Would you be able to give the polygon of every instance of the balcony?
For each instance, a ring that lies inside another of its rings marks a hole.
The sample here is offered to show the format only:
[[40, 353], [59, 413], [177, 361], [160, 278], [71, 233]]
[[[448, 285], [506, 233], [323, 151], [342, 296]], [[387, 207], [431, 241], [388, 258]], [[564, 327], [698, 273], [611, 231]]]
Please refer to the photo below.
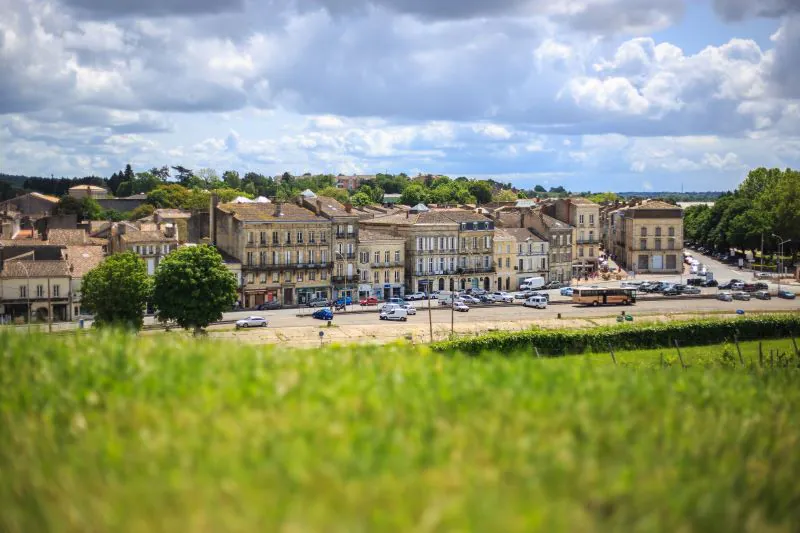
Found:
[[583, 245], [596, 245], [600, 244], [601, 240], [598, 238], [588, 238], [582, 239], [578, 238], [580, 239], [576, 239], [576, 244]]
[[328, 269], [332, 268], [333, 263], [327, 262], [329, 263], [308, 263], [276, 264], [255, 264], [249, 265], [247, 264], [243, 265], [244, 270], [251, 271], [273, 271], [296, 270], [319, 269]]
[[342, 284], [359, 283], [359, 278], [356, 274], [349, 276], [332, 276], [331, 279], [332, 283], [337, 284]]
[[384, 268], [403, 267], [405, 263], [401, 262], [397, 262], [391, 261], [393, 262], [374, 262], [370, 264], [371, 268]]

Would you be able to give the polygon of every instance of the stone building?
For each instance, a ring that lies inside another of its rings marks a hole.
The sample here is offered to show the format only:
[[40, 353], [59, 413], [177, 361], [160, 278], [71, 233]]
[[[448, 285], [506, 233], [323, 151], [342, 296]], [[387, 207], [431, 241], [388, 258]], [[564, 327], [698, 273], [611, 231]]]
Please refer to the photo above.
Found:
[[546, 280], [550, 278], [549, 271], [549, 242], [527, 228], [508, 228], [504, 229], [514, 240], [513, 250], [515, 255], [512, 260], [514, 272], [510, 290], [517, 290], [524, 279], [534, 277], [542, 277]]
[[70, 275], [68, 263], [62, 259], [56, 260], [34, 260], [31, 253], [4, 261], [0, 276], [0, 315], [17, 322], [37, 321], [46, 322], [52, 317], [53, 321], [71, 320], [70, 295]]
[[576, 277], [595, 271], [597, 268], [601, 242], [600, 209], [599, 205], [585, 198], [568, 198], [555, 200], [543, 208], [545, 213], [575, 228], [573, 254], [572, 275]]
[[122, 253], [126, 251], [132, 251], [141, 257], [145, 261], [148, 275], [153, 275], [160, 261], [177, 248], [178, 244], [175, 226], [171, 224], [160, 225], [154, 224], [142, 224], [138, 227], [131, 224], [121, 223], [113, 223], [109, 229], [108, 235], [108, 253]]
[[568, 281], [572, 279], [573, 245], [575, 228], [544, 213], [539, 209], [523, 211], [523, 227], [530, 229], [541, 239], [549, 244], [548, 281]]
[[211, 241], [217, 248], [240, 261], [243, 279], [241, 302], [244, 307], [254, 307], [264, 302], [276, 300], [288, 306], [305, 304], [313, 298], [331, 298], [332, 246], [331, 221], [313, 211], [292, 203], [237, 203], [213, 205], [211, 212]]
[[500, 228], [496, 228], [494, 234], [494, 259], [496, 267], [496, 279], [493, 289], [500, 291], [515, 290], [518, 286], [516, 275], [516, 240], [509, 230]]
[[102, 187], [91, 185], [75, 185], [77, 186], [70, 187], [68, 191], [68, 195], [79, 199], [88, 198], [92, 198], [96, 200], [112, 198], [111, 197], [110, 191]]
[[405, 267], [405, 239], [390, 233], [368, 229], [360, 228], [358, 242], [358, 259], [357, 272], [359, 280], [358, 291], [358, 298], [375, 297], [380, 301], [385, 301], [392, 297], [404, 297]]
[[683, 268], [683, 210], [678, 206], [657, 200], [652, 200], [636, 205], [618, 209], [609, 213], [609, 238], [613, 246], [613, 256], [622, 269], [635, 273], [681, 273]]

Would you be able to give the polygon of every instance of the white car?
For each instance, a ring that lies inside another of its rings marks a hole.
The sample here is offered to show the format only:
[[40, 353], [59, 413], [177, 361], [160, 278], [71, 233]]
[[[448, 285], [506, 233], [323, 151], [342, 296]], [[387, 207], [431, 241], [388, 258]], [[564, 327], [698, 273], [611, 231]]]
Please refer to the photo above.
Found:
[[457, 301], [453, 304], [453, 307], [454, 311], [464, 312], [468, 312], [469, 311], [469, 307], [465, 304], [463, 302]]
[[496, 302], [512, 303], [514, 299], [513, 295], [509, 294], [505, 292], [493, 292], [492, 296]]
[[407, 321], [407, 311], [402, 308], [396, 307], [392, 309], [387, 311], [383, 310], [380, 312], [379, 317], [380, 320], [392, 320]]
[[480, 300], [479, 299], [469, 295], [463, 295], [460, 297], [463, 301], [463, 302], [468, 304], [470, 303], [475, 304], [479, 304]]
[[413, 292], [415, 293], [408, 294], [405, 296], [405, 300], [410, 301], [420, 300], [424, 300], [427, 298], [426, 297], [425, 293], [419, 292]]
[[235, 324], [237, 329], [241, 328], [260, 327], [267, 327], [268, 322], [265, 318], [257, 316], [250, 316], [243, 319], [237, 320]]
[[547, 309], [547, 299], [542, 296], [532, 296], [526, 300], [523, 304], [523, 306], [536, 308], [541, 309]]
[[416, 315], [417, 312], [415, 307], [407, 302], [399, 305], [400, 308], [405, 310], [406, 311], [408, 315]]

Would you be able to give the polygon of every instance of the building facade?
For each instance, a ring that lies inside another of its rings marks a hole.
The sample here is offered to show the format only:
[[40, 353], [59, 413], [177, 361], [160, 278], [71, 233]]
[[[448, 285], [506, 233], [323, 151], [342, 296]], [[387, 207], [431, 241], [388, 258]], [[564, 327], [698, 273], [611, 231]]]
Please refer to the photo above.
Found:
[[358, 290], [358, 298], [376, 297], [379, 301], [385, 301], [392, 297], [404, 297], [405, 269], [405, 239], [391, 234], [362, 228], [359, 232], [358, 243], [358, 266], [357, 271], [359, 279]]
[[110, 192], [106, 189], [102, 187], [91, 185], [76, 185], [68, 189], [68, 195], [79, 199], [88, 198], [92, 198], [97, 200], [102, 199], [107, 199], [111, 198]]
[[602, 239], [602, 233], [600, 221], [600, 205], [585, 198], [556, 199], [545, 208], [545, 212], [562, 222], [575, 227], [573, 253], [572, 276], [577, 277], [593, 272], [597, 269]]
[[512, 287], [508, 290], [517, 290], [525, 279], [533, 277], [542, 277], [546, 280], [550, 278], [549, 271], [549, 243], [535, 233], [525, 228], [505, 229], [514, 239], [514, 256], [512, 260], [514, 267], [514, 275], [512, 279]]
[[0, 315], [12, 322], [22, 323], [31, 322], [63, 321], [72, 319], [70, 300], [70, 275], [68, 263], [63, 260], [46, 260], [12, 259], [4, 262], [0, 277]]
[[147, 267], [147, 274], [153, 276], [158, 265], [166, 256], [177, 248], [178, 243], [175, 226], [168, 224], [161, 226], [155, 224], [143, 225], [138, 229], [129, 224], [115, 224], [110, 228], [108, 246], [109, 253], [122, 253], [128, 251], [132, 251], [143, 259]]
[[573, 247], [575, 228], [544, 213], [537, 209], [523, 213], [524, 227], [531, 229], [538, 237], [548, 243], [548, 280], [561, 282], [570, 281], [572, 277]]
[[515, 290], [518, 286], [516, 279], [516, 271], [515, 267], [517, 264], [515, 251], [516, 249], [516, 240], [506, 229], [496, 228], [494, 235], [494, 259], [496, 267], [496, 280], [494, 286], [495, 290], [502, 291]]
[[239, 204], [218, 204], [212, 208], [211, 225], [211, 241], [217, 248], [241, 262], [242, 275], [241, 302], [244, 307], [253, 307], [269, 301], [277, 300], [287, 306], [302, 305], [316, 298], [331, 299], [332, 247], [331, 222], [311, 211], [292, 203], [265, 204], [261, 203]]
[[683, 271], [683, 210], [678, 206], [655, 200], [618, 210], [612, 213], [612, 235], [614, 239], [616, 262], [627, 271], [637, 273], [679, 273]]

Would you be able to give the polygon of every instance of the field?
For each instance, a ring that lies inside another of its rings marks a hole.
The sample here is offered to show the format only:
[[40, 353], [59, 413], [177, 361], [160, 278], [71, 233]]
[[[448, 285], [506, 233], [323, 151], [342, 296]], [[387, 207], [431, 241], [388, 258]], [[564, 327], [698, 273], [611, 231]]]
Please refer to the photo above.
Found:
[[757, 343], [742, 343], [742, 365], [734, 345], [683, 348], [684, 370], [674, 350], [617, 352], [615, 366], [608, 353], [547, 359], [509, 354], [469, 357], [404, 345], [335, 347], [306, 352], [175, 338], [92, 334], [53, 337], [0, 332], [0, 532], [456, 531], [797, 531], [800, 526], [800, 371], [791, 340], [763, 341], [760, 366]]

